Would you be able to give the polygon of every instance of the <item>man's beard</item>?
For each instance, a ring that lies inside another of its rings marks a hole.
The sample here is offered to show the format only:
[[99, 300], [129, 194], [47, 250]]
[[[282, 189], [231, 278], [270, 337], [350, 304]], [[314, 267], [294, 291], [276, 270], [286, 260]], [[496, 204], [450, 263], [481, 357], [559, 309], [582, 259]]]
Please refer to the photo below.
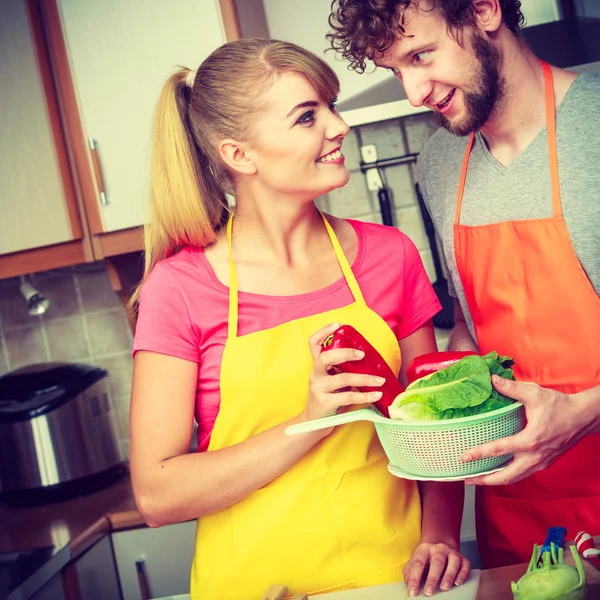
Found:
[[438, 112], [434, 113], [438, 124], [446, 129], [451, 133], [458, 136], [466, 136], [479, 129], [487, 122], [495, 108], [502, 99], [504, 94], [503, 85], [498, 66], [499, 62], [499, 53], [495, 47], [479, 33], [475, 33], [471, 42], [479, 67], [473, 78], [474, 82], [479, 82], [478, 90], [473, 92], [464, 92], [465, 116], [461, 121], [453, 122], [444, 115]]

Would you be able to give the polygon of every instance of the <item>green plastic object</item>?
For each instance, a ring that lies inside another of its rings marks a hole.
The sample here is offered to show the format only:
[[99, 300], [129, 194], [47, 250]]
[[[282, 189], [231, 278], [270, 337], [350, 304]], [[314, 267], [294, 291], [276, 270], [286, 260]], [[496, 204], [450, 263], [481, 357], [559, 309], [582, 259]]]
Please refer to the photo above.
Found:
[[538, 547], [535, 543], [530, 563], [526, 572], [517, 583], [512, 582], [511, 586], [514, 600], [586, 600], [586, 577], [580, 555], [574, 546], [570, 546], [571, 551], [576, 567], [565, 564], [563, 548], [558, 547], [552, 542], [550, 551], [542, 552], [542, 562], [538, 566]]
[[509, 455], [486, 458], [464, 463], [459, 459], [465, 451], [481, 444], [518, 433], [525, 427], [525, 410], [521, 403], [516, 402], [510, 405], [497, 410], [462, 418], [431, 421], [406, 421], [386, 418], [373, 408], [362, 408], [307, 422], [289, 426], [286, 430], [286, 434], [295, 435], [360, 421], [369, 421], [374, 423], [377, 434], [392, 466], [402, 471], [418, 476], [429, 478], [455, 477], [475, 475], [501, 466], [513, 456]]

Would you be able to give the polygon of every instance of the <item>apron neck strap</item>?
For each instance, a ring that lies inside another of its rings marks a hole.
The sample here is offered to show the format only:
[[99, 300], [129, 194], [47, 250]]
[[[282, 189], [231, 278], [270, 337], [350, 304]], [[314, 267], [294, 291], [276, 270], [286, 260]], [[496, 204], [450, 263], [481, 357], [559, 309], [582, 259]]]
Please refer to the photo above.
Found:
[[[238, 285], [236, 271], [233, 259], [232, 248], [232, 226], [234, 213], [232, 212], [229, 217], [227, 225], [227, 237], [229, 256], [229, 307], [228, 330], [228, 337], [231, 338], [237, 337], [239, 311], [238, 308]], [[321, 211], [319, 211], [324, 223], [344, 277], [349, 288], [356, 302], [364, 304], [365, 301], [357, 281], [334, 231]]]
[[229, 262], [229, 303], [228, 326], [228, 338], [233, 338], [237, 337], [238, 311], [238, 286], [235, 266], [233, 261], [232, 246], [232, 225], [234, 212], [231, 210], [227, 225], [227, 235]]
[[[556, 138], [556, 128], [555, 105], [553, 78], [551, 67], [545, 62], [540, 60], [543, 69], [545, 89], [545, 108], [551, 183], [553, 212], [554, 216], [561, 216], [562, 212], [558, 166], [558, 162]], [[468, 167], [469, 159], [473, 146], [475, 138], [475, 131], [470, 136], [463, 161], [458, 190], [454, 225], [459, 223], [460, 214]]]

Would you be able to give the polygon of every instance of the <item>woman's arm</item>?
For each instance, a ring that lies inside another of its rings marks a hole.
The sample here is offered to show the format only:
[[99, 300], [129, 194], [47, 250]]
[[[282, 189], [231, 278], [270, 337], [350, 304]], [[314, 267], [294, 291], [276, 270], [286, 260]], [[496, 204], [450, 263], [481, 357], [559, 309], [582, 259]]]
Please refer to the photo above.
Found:
[[192, 519], [221, 510], [239, 501], [286, 471], [317, 443], [323, 436], [323, 431], [297, 436], [286, 436], [283, 431], [289, 424], [300, 421], [298, 417], [233, 446], [218, 451], [188, 454], [192, 430], [198, 365], [188, 361], [150, 352], [139, 351], [135, 356], [130, 421], [131, 445], [131, 470], [134, 495], [141, 514], [150, 526], [158, 526]]
[[335, 375], [328, 374], [331, 367], [349, 360], [359, 360], [363, 357], [353, 349], [336, 349], [320, 354], [320, 345], [340, 324], [333, 324], [318, 331], [309, 340], [314, 363], [309, 384], [309, 392], [305, 409], [296, 417], [236, 445], [215, 451], [189, 454], [198, 372], [196, 363], [152, 352], [138, 351], [135, 356], [130, 421], [131, 447], [131, 470], [134, 495], [141, 514], [150, 526], [158, 526], [192, 519], [219, 511], [238, 502], [285, 472], [332, 430], [325, 430], [288, 437], [284, 432], [288, 425], [333, 414], [342, 406], [376, 401], [377, 392], [365, 393], [338, 390], [345, 388], [382, 385], [383, 381], [368, 375], [343, 373]]
[[448, 346], [448, 350], [455, 351], [472, 351], [479, 352], [478, 347], [469, 330], [460, 304], [458, 300], [455, 300], [455, 325], [453, 330], [452, 330]]

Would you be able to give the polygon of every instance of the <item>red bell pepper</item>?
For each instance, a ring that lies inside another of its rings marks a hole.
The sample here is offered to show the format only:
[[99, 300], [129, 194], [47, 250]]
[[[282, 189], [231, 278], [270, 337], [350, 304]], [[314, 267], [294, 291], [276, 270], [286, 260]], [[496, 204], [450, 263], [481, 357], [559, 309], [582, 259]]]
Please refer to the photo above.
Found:
[[478, 354], [473, 351], [447, 351], [445, 352], [438, 352], [428, 353], [417, 357], [410, 362], [406, 372], [408, 384], [416, 380], [445, 368], [457, 362], [466, 356]]
[[388, 408], [397, 396], [405, 390], [387, 363], [375, 348], [354, 328], [348, 325], [342, 325], [322, 343], [322, 351], [327, 351], [333, 349], [347, 348], [364, 351], [365, 355], [362, 359], [355, 361], [349, 361], [335, 366], [343, 372], [376, 376], [385, 378], [385, 383], [378, 387], [363, 386], [356, 388], [362, 392], [382, 392], [382, 397], [372, 404], [385, 416], [389, 417]]

